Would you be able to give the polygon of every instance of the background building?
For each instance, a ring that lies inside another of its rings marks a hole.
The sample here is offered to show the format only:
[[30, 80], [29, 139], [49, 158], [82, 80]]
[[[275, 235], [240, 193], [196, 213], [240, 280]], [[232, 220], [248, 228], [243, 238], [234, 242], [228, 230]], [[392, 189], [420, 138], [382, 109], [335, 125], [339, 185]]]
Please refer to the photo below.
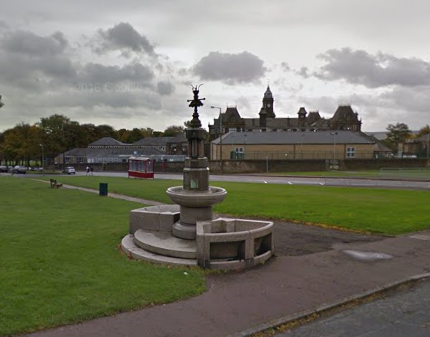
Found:
[[221, 150], [223, 160], [230, 160], [241, 159], [245, 160], [272, 159], [282, 160], [289, 159], [332, 159], [336, 160], [347, 159], [367, 159], [392, 155], [390, 150], [369, 138], [365, 134], [349, 131], [322, 131], [318, 132], [230, 132], [222, 137], [222, 145], [220, 137], [211, 142], [211, 160], [219, 160], [221, 157]]
[[321, 117], [318, 111], [313, 111], [309, 112], [303, 107], [300, 108], [296, 118], [284, 117], [280, 118], [276, 116], [274, 108], [274, 101], [273, 94], [268, 86], [263, 96], [262, 103], [258, 118], [242, 118], [239, 113], [236, 107], [227, 107], [226, 111], [219, 116], [218, 119], [214, 119], [214, 123], [208, 126], [210, 139], [213, 140], [226, 133], [231, 132], [247, 132], [258, 131], [262, 132], [269, 131], [308, 131], [312, 132], [321, 131], [328, 131], [345, 130], [357, 132], [361, 131], [362, 122], [358, 117], [358, 113], [354, 112], [350, 105], [341, 105], [335, 112], [332, 118], [328, 119]]

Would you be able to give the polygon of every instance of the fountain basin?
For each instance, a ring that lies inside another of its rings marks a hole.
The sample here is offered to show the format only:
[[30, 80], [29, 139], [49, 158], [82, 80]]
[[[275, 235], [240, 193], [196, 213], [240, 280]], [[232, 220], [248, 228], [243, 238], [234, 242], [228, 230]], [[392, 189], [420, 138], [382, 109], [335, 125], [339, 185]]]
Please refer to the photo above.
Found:
[[211, 221], [197, 221], [197, 261], [198, 265], [204, 268], [217, 269], [244, 269], [264, 262], [272, 256], [274, 251], [274, 224], [270, 221], [219, 218]]
[[224, 188], [210, 186], [208, 191], [204, 191], [184, 190], [182, 186], [169, 187], [166, 192], [169, 197], [173, 202], [182, 206], [198, 208], [199, 207], [206, 207], [214, 205], [223, 201], [227, 193], [227, 192]]

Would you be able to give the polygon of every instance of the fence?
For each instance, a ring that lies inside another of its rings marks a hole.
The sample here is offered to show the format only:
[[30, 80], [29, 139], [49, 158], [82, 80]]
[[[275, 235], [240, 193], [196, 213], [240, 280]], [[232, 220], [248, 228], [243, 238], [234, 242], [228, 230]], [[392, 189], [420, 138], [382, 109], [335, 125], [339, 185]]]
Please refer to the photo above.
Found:
[[342, 152], [326, 151], [314, 151], [292, 152], [273, 152], [258, 151], [254, 152], [242, 152], [240, 153], [232, 152], [230, 156], [230, 160], [262, 160], [266, 159], [277, 160], [294, 160], [298, 159], [315, 160], [322, 160], [355, 159], [362, 159], [379, 158], [390, 157], [390, 154], [382, 153], [383, 152], [377, 153], [373, 151], [357, 151], [348, 155]]

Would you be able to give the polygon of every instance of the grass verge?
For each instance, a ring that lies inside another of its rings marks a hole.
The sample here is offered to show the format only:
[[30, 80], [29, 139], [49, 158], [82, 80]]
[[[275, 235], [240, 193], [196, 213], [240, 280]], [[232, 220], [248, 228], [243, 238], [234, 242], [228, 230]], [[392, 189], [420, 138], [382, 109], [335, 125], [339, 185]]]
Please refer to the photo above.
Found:
[[[214, 207], [215, 212], [241, 217], [259, 217], [323, 225], [367, 232], [395, 235], [430, 228], [430, 216], [428, 212], [428, 206], [430, 202], [430, 194], [426, 191], [401, 190], [372, 188], [311, 186], [217, 182], [215, 185], [227, 188], [228, 194], [224, 202]], [[97, 189], [101, 181], [109, 184], [109, 191], [141, 198], [170, 203], [165, 191], [170, 186], [181, 185], [182, 181], [172, 180], [141, 180], [133, 179], [96, 176], [92, 177], [64, 177], [58, 180], [64, 183]]]
[[46, 184], [27, 179], [11, 177], [0, 177], [1, 192], [0, 199], [0, 337], [83, 321], [120, 312], [141, 308], [149, 305], [169, 302], [201, 294], [205, 288], [205, 274], [197, 269], [165, 267], [128, 259], [118, 251], [117, 246], [122, 238], [128, 231], [128, 212], [142, 205], [74, 190], [52, 189]]

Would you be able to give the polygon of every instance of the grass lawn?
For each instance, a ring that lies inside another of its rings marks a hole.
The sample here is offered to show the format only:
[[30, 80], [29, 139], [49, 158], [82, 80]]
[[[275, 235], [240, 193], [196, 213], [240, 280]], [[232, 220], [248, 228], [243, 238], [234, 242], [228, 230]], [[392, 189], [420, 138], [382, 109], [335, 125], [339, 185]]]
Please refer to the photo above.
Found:
[[[214, 207], [215, 212], [243, 217], [260, 217], [332, 226], [361, 231], [394, 235], [409, 232], [430, 228], [430, 214], [427, 209], [430, 202], [430, 195], [428, 191], [421, 191], [386, 189], [347, 187], [310, 186], [216, 182], [215, 185], [227, 188], [228, 194], [224, 202]], [[113, 192], [147, 199], [170, 203], [165, 191], [170, 186], [183, 185], [181, 180], [141, 180], [135, 179], [92, 176], [94, 177], [60, 177], [59, 182], [97, 189], [101, 181], [109, 184], [109, 192]]]
[[80, 321], [144, 307], [153, 304], [169, 302], [197, 295], [205, 291], [205, 274], [198, 269], [180, 268], [171, 268], [130, 260], [116, 248], [128, 230], [128, 212], [142, 205], [75, 190], [52, 189], [47, 184], [24, 178], [1, 176], [0, 182], [0, 336], [6, 336]]
[[407, 169], [401, 168], [397, 169], [393, 168], [393, 169], [370, 170], [356, 171], [329, 171], [307, 172], [289, 172], [269, 173], [268, 176], [301, 176], [324, 177], [354, 178], [363, 178], [386, 179], [413, 180], [419, 180], [430, 181], [430, 169], [423, 168], [411, 169]]

